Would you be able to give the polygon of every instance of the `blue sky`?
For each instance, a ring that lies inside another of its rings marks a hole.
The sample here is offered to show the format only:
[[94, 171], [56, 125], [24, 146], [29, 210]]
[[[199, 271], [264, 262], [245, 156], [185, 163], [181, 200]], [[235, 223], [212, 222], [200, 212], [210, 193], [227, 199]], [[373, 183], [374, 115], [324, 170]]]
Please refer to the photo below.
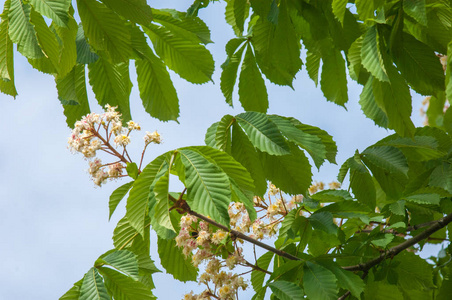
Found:
[[[108, 197], [115, 188], [127, 181], [110, 182], [101, 188], [95, 188], [86, 171], [88, 163], [79, 155], [72, 155], [66, 147], [70, 130], [66, 125], [63, 110], [58, 100], [53, 78], [31, 68], [26, 60], [16, 52], [15, 59], [16, 84], [19, 94], [15, 100], [0, 93], [0, 107], [3, 114], [0, 120], [0, 127], [3, 131], [0, 136], [0, 255], [2, 259], [0, 277], [0, 299], [57, 299], [92, 266], [97, 257], [113, 247], [111, 237], [116, 223], [124, 213], [122, 206], [108, 223]], [[152, 146], [147, 153], [145, 163], [169, 150], [184, 146], [204, 144], [204, 134], [207, 128], [226, 114], [239, 114], [242, 110], [236, 96], [234, 100], [235, 109], [230, 108], [225, 102], [219, 87], [220, 67], [225, 58], [224, 45], [234, 34], [224, 20], [224, 4], [216, 2], [200, 13], [200, 17], [211, 27], [213, 44], [207, 45], [217, 63], [213, 79], [215, 84], [194, 85], [182, 80], [175, 73], [171, 74], [179, 96], [181, 113], [180, 124], [160, 122], [146, 114], [139, 98], [133, 68], [131, 68], [133, 87], [131, 98], [132, 119], [140, 123], [143, 131], [159, 130], [165, 143]], [[326, 100], [304, 70], [299, 73], [292, 89], [273, 85], [267, 82], [270, 105], [269, 113], [295, 117], [304, 123], [320, 127], [332, 135], [338, 146], [338, 165], [324, 165], [313, 179], [328, 182], [334, 180], [340, 165], [358, 149], [362, 150], [392, 132], [377, 127], [361, 113], [358, 103], [361, 87], [350, 81], [348, 111]], [[162, 299], [180, 299], [184, 293], [198, 288], [196, 283], [183, 284], [173, 280], [171, 275], [162, 273], [155, 276], [157, 288], [154, 293]], [[182, 1], [151, 1], [153, 7], [168, 7], [186, 11], [187, 5], [181, 5]], [[423, 125], [418, 110], [423, 97], [415, 95], [413, 99], [413, 120], [416, 126]], [[141, 133], [132, 137], [137, 143], [134, 159], [139, 159], [142, 138]], [[90, 90], [91, 111], [102, 112]], [[151, 245], [153, 259], [158, 260], [154, 238]]]

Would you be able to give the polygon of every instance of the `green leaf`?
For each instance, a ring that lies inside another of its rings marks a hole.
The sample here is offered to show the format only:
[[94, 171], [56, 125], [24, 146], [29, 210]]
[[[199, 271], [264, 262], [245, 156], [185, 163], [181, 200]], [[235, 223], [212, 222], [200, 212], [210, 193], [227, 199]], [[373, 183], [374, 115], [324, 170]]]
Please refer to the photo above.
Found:
[[397, 176], [406, 177], [408, 173], [408, 166], [406, 158], [400, 150], [394, 147], [383, 146], [381, 147], [369, 147], [362, 153], [366, 159], [367, 159], [377, 166]]
[[102, 267], [98, 271], [103, 275], [105, 281], [105, 285], [110, 293], [114, 298], [116, 300], [156, 300], [156, 296], [153, 296], [149, 288], [140, 282], [136, 281], [129, 277], [110, 268]]
[[322, 212], [317, 212], [311, 215], [308, 219], [310, 223], [315, 230], [320, 230], [324, 231], [329, 234], [332, 234], [337, 235], [338, 229], [337, 225], [334, 223], [332, 214], [329, 212], [324, 211]]
[[247, 169], [253, 179], [255, 187], [255, 195], [262, 196], [267, 189], [267, 184], [262, 165], [258, 154], [254, 147], [246, 135], [237, 123], [234, 123], [232, 127], [231, 155], [242, 165]]
[[131, 163], [127, 163], [126, 169], [127, 173], [132, 179], [136, 179], [138, 177], [139, 173], [138, 167], [135, 162], [134, 164], [133, 162]]
[[76, 65], [77, 55], [76, 42], [76, 38], [78, 30], [78, 25], [74, 18], [70, 16], [67, 23], [67, 26], [62, 27], [52, 23], [50, 29], [56, 33], [59, 46], [58, 68], [59, 76], [65, 77]]
[[218, 129], [219, 122], [214, 122], [207, 130], [205, 136], [205, 143], [206, 145], [214, 148], [215, 146], [216, 148], [216, 143], [215, 139], [216, 137], [216, 133]]
[[432, 266], [425, 260], [415, 254], [404, 251], [404, 252], [398, 255], [394, 258], [394, 262], [400, 262], [394, 270], [398, 275], [398, 285], [403, 289], [411, 289], [420, 290], [434, 287], [433, 282], [433, 278], [432, 274], [433, 270]]
[[346, 6], [348, 2], [348, 0], [333, 0], [332, 5], [332, 10], [337, 19], [343, 24], [344, 20], [345, 10], [346, 12]]
[[349, 74], [352, 79], [360, 83], [360, 84], [364, 84], [369, 76], [369, 74], [364, 68], [362, 64], [361, 54], [362, 44], [364, 36], [361, 36], [353, 42], [348, 50], [347, 59], [349, 63], [348, 70], [349, 68]]
[[111, 195], [109, 199], [109, 219], [110, 221], [111, 217], [120, 201], [123, 199], [133, 185], [134, 181], [131, 181], [117, 188]]
[[187, 189], [187, 202], [193, 210], [199, 213], [210, 217], [216, 221], [226, 226], [229, 226], [228, 206], [231, 200], [231, 192], [229, 187], [228, 178], [226, 174], [199, 153], [191, 150], [181, 149], [179, 152], [181, 156], [181, 160], [185, 167], [185, 182]]
[[84, 276], [82, 285], [80, 291], [80, 295], [79, 299], [82, 300], [110, 300], [111, 298], [107, 291], [107, 290], [97, 269], [93, 267]]
[[331, 271], [336, 277], [338, 281], [338, 285], [342, 288], [351, 292], [351, 294], [359, 299], [362, 292], [364, 291], [365, 285], [363, 281], [359, 276], [352, 272], [345, 270], [341, 268], [336, 264], [332, 262], [322, 260], [317, 262], [324, 267]]
[[56, 76], [55, 80], [58, 93], [58, 97], [63, 106], [67, 124], [70, 128], [74, 127], [75, 122], [79, 120], [84, 116], [90, 112], [86, 88], [85, 75], [85, 66], [78, 64], [64, 77]]
[[350, 169], [350, 185], [354, 194], [358, 201], [366, 205], [371, 209], [374, 209], [376, 204], [376, 192], [374, 184], [372, 178], [367, 169], [363, 164], [359, 158], [359, 154], [355, 154], [355, 156], [351, 158], [347, 161]]
[[193, 41], [195, 44], [200, 42], [204, 44], [212, 43], [210, 36], [210, 31], [206, 24], [203, 21], [203, 20], [195, 16], [189, 16], [186, 12], [181, 12], [171, 9], [153, 9], [153, 21], [159, 23], [172, 32], [182, 38]]
[[118, 14], [122, 16], [127, 19], [139, 24], [146, 25], [152, 21], [153, 17], [152, 11], [151, 7], [147, 4], [145, 0], [101, 0], [105, 5]]
[[291, 119], [285, 119], [279, 116], [275, 115], [270, 115], [269, 117], [271, 121], [275, 123], [280, 131], [288, 140], [295, 143], [300, 147], [306, 150], [310, 154], [314, 161], [317, 167], [319, 168], [327, 158], [326, 155], [327, 154], [326, 147], [323, 143], [320, 137], [305, 132], [299, 128], [296, 127], [294, 123], [289, 120]]
[[391, 285], [383, 281], [379, 281], [375, 282], [368, 282], [365, 289], [364, 293], [364, 297], [366, 298], [378, 300], [395, 300], [404, 299], [403, 295], [399, 290], [396, 285]]
[[330, 51], [322, 57], [323, 62], [322, 69], [320, 84], [325, 97], [330, 101], [342, 106], [348, 101], [347, 86], [346, 74], [345, 67], [345, 62], [340, 51], [336, 49], [330, 49]]
[[306, 294], [309, 299], [316, 299], [320, 300], [327, 299], [333, 299], [337, 298], [337, 287], [336, 282], [337, 280], [333, 273], [327, 269], [319, 265], [307, 261], [303, 268], [304, 272], [303, 281], [303, 286]]
[[10, 39], [8, 32], [9, 25], [9, 21], [7, 16], [10, 2], [9, 0], [5, 5], [4, 15], [2, 15], [2, 21], [0, 25], [0, 87], [0, 91], [14, 97], [18, 94], [15, 87], [14, 72], [13, 42]]
[[[220, 83], [221, 90], [226, 99], [227, 103], [232, 106], [233, 102], [232, 97], [234, 88], [236, 83], [237, 77], [238, 68], [242, 59], [244, 49], [246, 48], [244, 44], [238, 51], [229, 56], [226, 60], [221, 66], [223, 70], [221, 74]], [[239, 39], [234, 39], [229, 41], [226, 47], [232, 42], [234, 42]], [[243, 40], [238, 40], [241, 42]]]
[[127, 218], [128, 217], [123, 217], [118, 223], [115, 229], [114, 228], [113, 240], [114, 246], [117, 248], [123, 248], [127, 247], [131, 245], [135, 237], [139, 235], [138, 231], [131, 225]]
[[446, 84], [446, 98], [448, 99], [452, 99], [452, 53], [452, 40], [448, 45], [447, 53], [448, 53], [447, 57], [447, 61], [446, 76], [445, 80]]
[[261, 73], [257, 67], [256, 60], [251, 49], [251, 46], [248, 44], [244, 59], [242, 64], [238, 87], [239, 100], [243, 108], [247, 111], [251, 111], [266, 112], [268, 108], [268, 95], [264, 80]]
[[235, 119], [233, 116], [229, 115], [224, 115], [218, 124], [218, 126], [215, 135], [215, 147], [213, 147], [222, 151], [230, 152], [231, 142], [231, 126], [235, 123]]
[[232, 27], [236, 36], [242, 36], [244, 28], [244, 23], [249, 14], [249, 2], [245, 0], [229, 0], [226, 6], [225, 13], [225, 18], [228, 24], [230, 24]]
[[312, 175], [311, 166], [303, 151], [299, 150], [297, 146], [291, 145], [289, 146], [291, 154], [287, 155], [279, 156], [270, 155], [262, 151], [261, 156], [262, 163], [264, 167], [265, 175], [270, 181], [283, 191], [292, 195], [299, 194], [305, 194], [312, 182]]
[[276, 295], [279, 299], [284, 300], [299, 300], [304, 299], [304, 294], [302, 289], [296, 284], [292, 282], [284, 281], [276, 281], [274, 282], [273, 282], [268, 285], [271, 289], [275, 296]]
[[212, 74], [214, 70], [214, 62], [211, 54], [204, 46], [174, 34], [169, 30], [164, 27], [160, 27], [154, 24], [150, 24], [144, 28], [146, 33], [150, 38], [154, 46], [156, 52], [169, 68], [177, 73], [183, 78], [190, 82], [199, 84], [207, 82], [211, 79]]
[[313, 80], [316, 86], [318, 85], [318, 76], [320, 65], [320, 61], [321, 57], [315, 53], [308, 50], [307, 52], [306, 61], [306, 69], [310, 78]]
[[68, 13], [71, 2], [70, 0], [30, 0], [29, 2], [37, 12], [51, 19], [59, 26], [66, 27], [68, 24], [70, 18]]
[[386, 248], [389, 243], [391, 243], [394, 238], [394, 235], [392, 234], [386, 234], [379, 236], [379, 235], [372, 240], [371, 243], [372, 244], [377, 247]]
[[249, 139], [254, 146], [261, 151], [266, 152], [272, 155], [282, 155], [289, 154], [289, 149], [286, 142], [275, 124], [264, 114], [256, 112], [246, 112], [236, 116], [237, 121], [247, 134]]
[[21, 0], [11, 0], [10, 5], [8, 17], [9, 21], [9, 37], [13, 43], [17, 44], [17, 50], [26, 57], [32, 59], [36, 59], [41, 58], [45, 56], [40, 47], [37, 40], [35, 31], [33, 25], [29, 22], [30, 18], [31, 6]]
[[310, 196], [313, 200], [315, 200], [319, 202], [335, 202], [348, 201], [353, 200], [353, 199], [348, 191], [342, 190], [325, 190], [318, 192]]
[[83, 279], [74, 284], [72, 288], [67, 291], [63, 296], [58, 299], [60, 300], [79, 300], [80, 294], [80, 290], [82, 283]]
[[179, 103], [177, 94], [169, 74], [163, 62], [149, 49], [146, 59], [137, 59], [135, 63], [137, 74], [137, 80], [141, 98], [145, 109], [150, 115], [162, 121], [176, 120], [179, 116]]
[[[394, 61], [401, 73], [404, 77], [417, 93], [424, 95], [435, 95], [440, 91], [444, 90], [444, 71], [438, 58], [430, 47], [419, 41], [409, 34], [403, 34], [402, 39], [395, 44], [392, 49]], [[404, 0], [404, 4], [408, 2]]]
[[131, 119], [130, 111], [129, 98], [132, 86], [132, 84], [129, 78], [129, 67], [128, 63], [111, 64], [106, 60], [100, 57], [96, 62], [88, 65], [89, 73], [89, 82], [100, 105], [103, 107], [107, 104], [114, 106], [118, 106], [119, 110], [122, 114], [123, 121], [127, 121]]
[[198, 270], [192, 263], [190, 258], [186, 259], [183, 254], [181, 250], [173, 239], [169, 240], [161, 239], [159, 236], [158, 241], [158, 251], [162, 265], [168, 273], [170, 273], [176, 279], [184, 282], [189, 281], [196, 281]]
[[148, 205], [149, 189], [160, 170], [166, 166], [167, 154], [163, 154], [155, 159], [144, 168], [134, 183], [128, 198], [126, 207], [127, 211], [126, 214], [128, 221], [142, 236], [144, 232], [144, 221], [148, 211]]
[[155, 184], [153, 191], [155, 194], [156, 203], [154, 208], [155, 210], [154, 216], [155, 220], [152, 220], [157, 223], [161, 226], [176, 232], [173, 225], [171, 221], [170, 212], [169, 210], [171, 206], [169, 199], [169, 177], [171, 165], [168, 169], [164, 174], [165, 175], [160, 176]]
[[137, 257], [133, 252], [125, 250], [112, 250], [114, 251], [105, 256], [101, 256], [98, 260], [96, 260], [95, 264], [97, 268], [102, 267], [106, 265], [110, 266], [122, 273], [136, 280], [140, 279], [139, 278], [139, 271]]
[[[257, 292], [261, 289], [265, 278], [266, 273], [262, 272], [258, 270], [253, 270], [251, 273], [251, 282], [254, 290]], [[274, 255], [275, 254], [271, 252], [267, 252], [257, 259], [256, 264], [259, 267], [265, 270], [267, 270]]]
[[276, 13], [277, 23], [273, 22], [267, 18], [260, 17], [257, 21], [253, 28], [253, 35], [251, 41], [255, 50], [256, 60], [263, 74], [272, 82], [276, 84], [291, 86], [296, 74], [301, 68], [302, 62], [300, 58], [300, 39], [296, 32], [289, 15], [289, 10], [285, 1], [281, 1], [277, 7]]
[[396, 71], [394, 66], [390, 65], [385, 67], [389, 73], [390, 83], [377, 80], [373, 80], [373, 90], [376, 102], [379, 106], [386, 114], [389, 121], [388, 127], [394, 129], [400, 136], [411, 137], [414, 133], [415, 128], [410, 118], [412, 109], [411, 104], [411, 98], [408, 86], [401, 75]]
[[373, 76], [369, 76], [369, 77], [361, 93], [359, 102], [362, 110], [365, 115], [369, 118], [374, 121], [375, 124], [386, 129], [389, 125], [389, 121], [387, 116], [383, 109], [378, 105], [375, 99], [373, 92], [373, 81], [377, 80]]
[[85, 37], [85, 35], [82, 24], [79, 24], [76, 37], [76, 44], [77, 60], [76, 58], [77, 63], [82, 64], [89, 64], [94, 62], [99, 58], [97, 54], [91, 51], [91, 47], [88, 43]]
[[127, 62], [132, 54], [130, 27], [126, 25], [126, 22], [119, 18], [117, 14], [104, 5], [94, 0], [77, 0], [78, 10], [85, 34], [88, 39], [90, 45], [94, 47], [98, 53], [101, 53], [109, 61], [113, 63]]
[[384, 81], [389, 82], [388, 75], [384, 64], [382, 55], [381, 54], [381, 50], [379, 44], [376, 26], [371, 26], [367, 31], [364, 36], [362, 44], [361, 53], [362, 65], [376, 78], [380, 81]]
[[403, 1], [403, 11], [408, 15], [412, 17], [423, 26], [427, 26], [427, 16], [425, 4], [425, 0], [405, 0], [407, 1]]

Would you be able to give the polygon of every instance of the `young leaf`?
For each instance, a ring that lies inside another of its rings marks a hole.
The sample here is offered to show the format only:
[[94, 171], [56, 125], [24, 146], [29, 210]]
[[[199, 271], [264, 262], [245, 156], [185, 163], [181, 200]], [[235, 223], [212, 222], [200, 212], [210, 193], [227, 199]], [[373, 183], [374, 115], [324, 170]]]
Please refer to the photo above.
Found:
[[303, 291], [300, 286], [292, 282], [284, 281], [277, 281], [270, 283], [269, 286], [274, 294], [275, 295], [280, 299], [283, 300], [299, 300], [304, 299], [304, 295]]
[[188, 281], [196, 281], [198, 270], [196, 267], [194, 267], [191, 261], [191, 257], [186, 258], [183, 254], [181, 250], [173, 239], [169, 240], [161, 239], [159, 236], [158, 241], [158, 251], [162, 265], [168, 273], [172, 274], [175, 279], [185, 282]]
[[239, 99], [243, 108], [247, 111], [251, 111], [266, 112], [268, 108], [268, 95], [264, 80], [261, 73], [257, 67], [256, 60], [249, 44], [248, 44], [243, 62], [242, 64], [238, 87]]
[[236, 116], [237, 121], [247, 134], [249, 139], [254, 146], [261, 151], [266, 152], [272, 155], [284, 155], [290, 153], [286, 142], [275, 124], [264, 114], [256, 112], [246, 112]]
[[193, 210], [204, 215], [209, 216], [216, 221], [228, 226], [229, 224], [228, 206], [231, 200], [231, 192], [229, 186], [227, 175], [203, 156], [195, 151], [182, 148], [179, 152], [181, 156], [181, 160], [185, 167], [185, 182], [187, 189], [187, 202]]
[[93, 267], [84, 276], [82, 285], [80, 291], [80, 300], [110, 300], [111, 298], [107, 291], [102, 279], [97, 269]]
[[133, 162], [131, 163], [127, 163], [126, 169], [127, 173], [132, 179], [136, 179], [138, 176], [139, 175], [138, 171], [138, 167], [135, 162], [134, 164]]
[[309, 299], [328, 300], [336, 298], [337, 290], [337, 280], [333, 273], [327, 269], [317, 264], [307, 261], [303, 268], [304, 273], [303, 280], [303, 284], [304, 290], [306, 294]]

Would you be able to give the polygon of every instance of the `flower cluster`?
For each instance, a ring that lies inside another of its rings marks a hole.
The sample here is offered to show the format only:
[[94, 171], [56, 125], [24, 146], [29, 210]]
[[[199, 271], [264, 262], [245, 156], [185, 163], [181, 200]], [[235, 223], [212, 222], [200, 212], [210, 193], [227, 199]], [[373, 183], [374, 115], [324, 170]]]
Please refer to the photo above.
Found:
[[[108, 179], [115, 179], [122, 176], [127, 163], [131, 162], [126, 147], [131, 141], [130, 135], [132, 131], [138, 131], [142, 129], [139, 124], [133, 121], [127, 122], [127, 126], [123, 126], [123, 121], [121, 118], [121, 114], [117, 111], [117, 107], [113, 107], [107, 104], [105, 107], [106, 111], [102, 114], [91, 113], [85, 116], [79, 121], [76, 122], [68, 140], [68, 147], [73, 153], [78, 152], [82, 153], [85, 158], [89, 160], [89, 167], [88, 172], [96, 185], [101, 186]], [[100, 158], [96, 157], [99, 150], [114, 156], [119, 160], [111, 163], [103, 164]], [[151, 134], [147, 132], [145, 138], [145, 150], [149, 143], [161, 143], [160, 135], [156, 131]], [[122, 151], [118, 152], [117, 147], [122, 147]]]

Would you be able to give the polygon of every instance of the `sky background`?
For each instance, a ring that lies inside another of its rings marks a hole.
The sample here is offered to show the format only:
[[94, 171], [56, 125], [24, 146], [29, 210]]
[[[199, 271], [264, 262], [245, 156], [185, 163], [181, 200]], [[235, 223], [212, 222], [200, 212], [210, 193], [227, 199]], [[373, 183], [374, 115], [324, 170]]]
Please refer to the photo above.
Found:
[[[87, 172], [87, 163], [81, 155], [73, 155], [67, 148], [67, 139], [70, 133], [58, 99], [53, 77], [41, 73], [31, 68], [25, 58], [16, 52], [15, 57], [16, 87], [20, 95], [15, 99], [0, 93], [0, 127], [3, 131], [0, 136], [0, 299], [57, 299], [87, 272], [99, 255], [113, 248], [111, 237], [117, 222], [124, 214], [124, 200], [112, 218], [108, 223], [108, 198], [112, 191], [127, 181], [112, 181], [100, 188], [95, 187]], [[207, 46], [215, 58], [216, 66], [212, 84], [194, 85], [181, 79], [177, 74], [171, 73], [180, 101], [181, 116], [178, 124], [174, 122], [164, 123], [150, 117], [142, 107], [135, 78], [134, 68], [130, 68], [133, 85], [131, 101], [132, 120], [140, 123], [142, 131], [132, 136], [132, 158], [138, 160], [142, 148], [144, 131], [159, 130], [165, 143], [159, 145], [151, 145], [145, 158], [145, 164], [160, 154], [179, 147], [204, 144], [204, 134], [208, 127], [226, 114], [237, 114], [243, 111], [235, 95], [234, 101], [235, 109], [230, 108], [225, 102], [219, 86], [221, 70], [220, 66], [226, 58], [224, 47], [227, 41], [233, 37], [233, 31], [224, 20], [224, 4], [216, 2], [200, 12], [199, 16], [205, 21], [211, 30], [213, 43]], [[267, 83], [270, 106], [268, 113], [294, 117], [304, 123], [320, 127], [332, 135], [338, 146], [337, 165], [327, 164], [321, 167], [320, 172], [314, 171], [314, 180], [329, 182], [335, 179], [341, 164], [357, 150], [361, 150], [393, 132], [377, 127], [362, 114], [358, 102], [362, 87], [349, 80], [349, 101], [346, 105], [347, 110], [325, 100], [321, 92], [302, 69], [294, 83], [294, 90]], [[161, 299], [181, 299], [183, 294], [193, 289], [199, 291], [197, 283], [180, 283], [167, 274], [159, 273], [154, 276], [157, 289], [152, 292]], [[184, 12], [190, 5], [180, 1], [151, 1], [150, 5], [157, 8], [176, 8]], [[413, 120], [416, 126], [423, 126], [419, 111], [423, 97], [414, 94], [413, 101]], [[89, 91], [91, 111], [101, 113], [101, 108], [95, 102], [93, 94]], [[158, 262], [155, 235], [151, 242], [151, 257]], [[253, 293], [250, 287], [250, 291], [240, 299], [249, 299]]]

